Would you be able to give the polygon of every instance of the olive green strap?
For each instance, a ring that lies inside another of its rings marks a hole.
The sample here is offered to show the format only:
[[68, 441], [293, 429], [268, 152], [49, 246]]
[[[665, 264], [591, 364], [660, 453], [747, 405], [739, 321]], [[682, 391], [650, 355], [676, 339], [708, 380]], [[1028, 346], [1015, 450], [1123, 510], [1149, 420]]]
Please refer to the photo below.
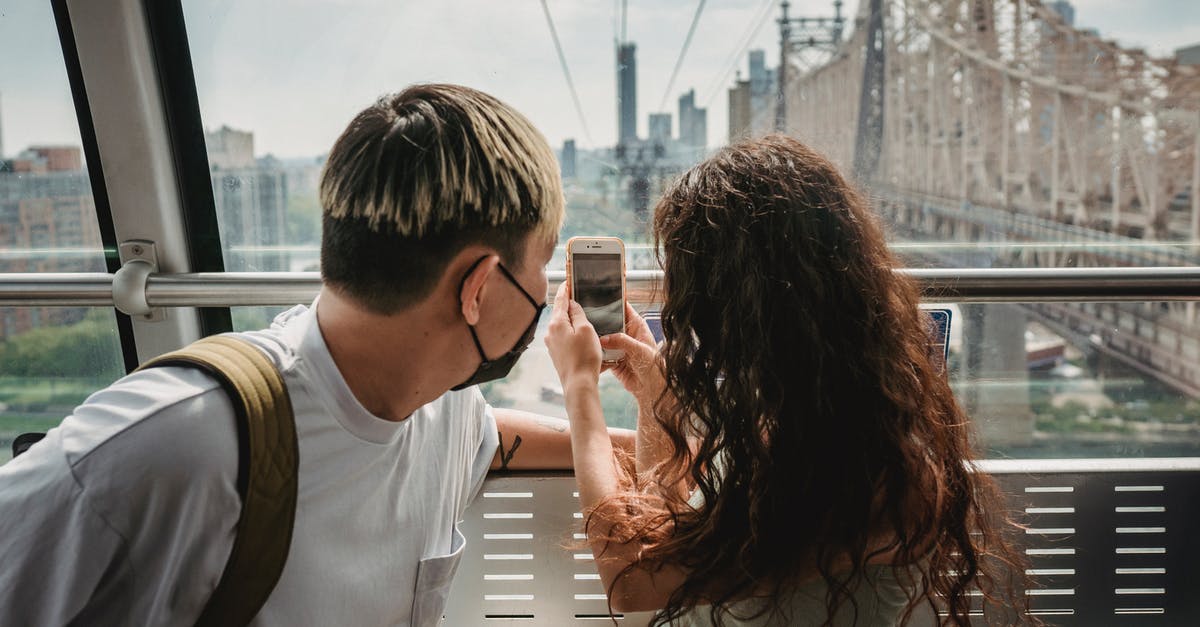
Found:
[[248, 441], [248, 466], [245, 472], [246, 485], [233, 547], [219, 582], [196, 624], [204, 627], [246, 625], [255, 617], [277, 583], [286, 561], [292, 536], [297, 496], [298, 449], [292, 405], [281, 375], [265, 354], [245, 341], [228, 336], [213, 336], [198, 341], [185, 348], [152, 360], [138, 370], [160, 366], [183, 366], [198, 367], [216, 378], [230, 396], [242, 432]]

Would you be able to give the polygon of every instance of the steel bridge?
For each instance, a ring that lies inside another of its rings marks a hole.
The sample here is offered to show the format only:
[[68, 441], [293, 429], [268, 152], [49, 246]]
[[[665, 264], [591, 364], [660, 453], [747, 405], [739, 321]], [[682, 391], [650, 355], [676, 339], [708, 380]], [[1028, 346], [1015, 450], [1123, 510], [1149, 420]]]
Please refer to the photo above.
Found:
[[[816, 47], [825, 54], [814, 61], [812, 42], [794, 37], [802, 19], [788, 16], [788, 2], [782, 2], [780, 88], [776, 126], [829, 155], [855, 177], [893, 227], [896, 239], [922, 243], [911, 262], [961, 267], [1194, 266], [1200, 258], [1200, 67], [1157, 58], [1068, 25], [1056, 11], [1038, 0], [864, 0], [849, 34], [836, 22], [838, 45]], [[1200, 397], [1200, 334], [1194, 303], [1074, 304], [1026, 306], [1035, 318], [1125, 362], [1194, 397]]]

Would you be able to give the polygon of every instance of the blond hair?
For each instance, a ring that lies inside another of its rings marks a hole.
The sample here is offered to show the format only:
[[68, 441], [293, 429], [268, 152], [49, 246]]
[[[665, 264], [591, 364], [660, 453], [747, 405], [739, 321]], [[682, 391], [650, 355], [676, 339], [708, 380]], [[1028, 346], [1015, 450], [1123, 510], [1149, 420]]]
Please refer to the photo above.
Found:
[[329, 218], [365, 218], [373, 229], [389, 229], [400, 236], [417, 237], [459, 227], [521, 225], [551, 235], [559, 231], [564, 216], [564, 200], [557, 160], [547, 141], [528, 119], [507, 104], [478, 90], [451, 84], [423, 84], [383, 97], [356, 117], [336, 143], [325, 166], [320, 185], [320, 200]]
[[323, 170], [319, 195], [324, 208], [320, 267], [326, 283], [376, 312], [389, 314], [418, 302], [430, 294], [453, 258], [467, 245], [480, 244], [493, 248], [510, 268], [519, 269], [531, 234], [549, 242], [556, 237], [564, 218], [564, 199], [556, 157], [543, 137], [523, 115], [490, 95], [458, 85], [424, 84], [382, 98], [356, 116], [336, 142]]

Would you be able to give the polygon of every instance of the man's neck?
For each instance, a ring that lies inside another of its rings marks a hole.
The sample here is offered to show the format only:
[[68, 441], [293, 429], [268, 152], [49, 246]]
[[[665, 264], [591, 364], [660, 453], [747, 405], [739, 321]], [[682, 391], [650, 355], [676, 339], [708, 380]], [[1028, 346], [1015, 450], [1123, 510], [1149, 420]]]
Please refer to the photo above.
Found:
[[412, 412], [442, 395], [454, 384], [448, 356], [456, 353], [455, 334], [444, 331], [445, 316], [439, 316], [428, 306], [419, 306], [388, 316], [368, 312], [345, 297], [326, 287], [322, 291], [317, 307], [317, 318], [320, 330], [334, 362], [354, 396], [369, 412], [385, 420], [400, 421], [410, 416]]

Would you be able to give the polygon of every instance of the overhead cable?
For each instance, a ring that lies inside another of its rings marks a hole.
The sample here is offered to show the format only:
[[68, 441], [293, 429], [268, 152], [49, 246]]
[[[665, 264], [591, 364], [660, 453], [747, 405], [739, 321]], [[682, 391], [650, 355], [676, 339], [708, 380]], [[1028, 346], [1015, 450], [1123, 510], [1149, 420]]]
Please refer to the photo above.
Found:
[[687, 33], [681, 50], [673, 69], [661, 102], [659, 108], [660, 111], [664, 111], [670, 95], [674, 84], [682, 65], [706, 3], [706, 0], [700, 0]]
[[541, 0], [542, 6], [562, 70], [571, 94], [576, 111], [589, 145], [594, 145], [578, 95], [568, 67], [554, 23], [547, 4], [547, 0]]
[[708, 107], [716, 96], [725, 85], [729, 75], [737, 66], [741, 58], [757, 36], [770, 14], [775, 0], [764, 0], [763, 4], [758, 15], [748, 24], [747, 29], [743, 34], [742, 42], [727, 61], [725, 68], [718, 76], [716, 81], [711, 84], [707, 96], [704, 100], [704, 107]]

